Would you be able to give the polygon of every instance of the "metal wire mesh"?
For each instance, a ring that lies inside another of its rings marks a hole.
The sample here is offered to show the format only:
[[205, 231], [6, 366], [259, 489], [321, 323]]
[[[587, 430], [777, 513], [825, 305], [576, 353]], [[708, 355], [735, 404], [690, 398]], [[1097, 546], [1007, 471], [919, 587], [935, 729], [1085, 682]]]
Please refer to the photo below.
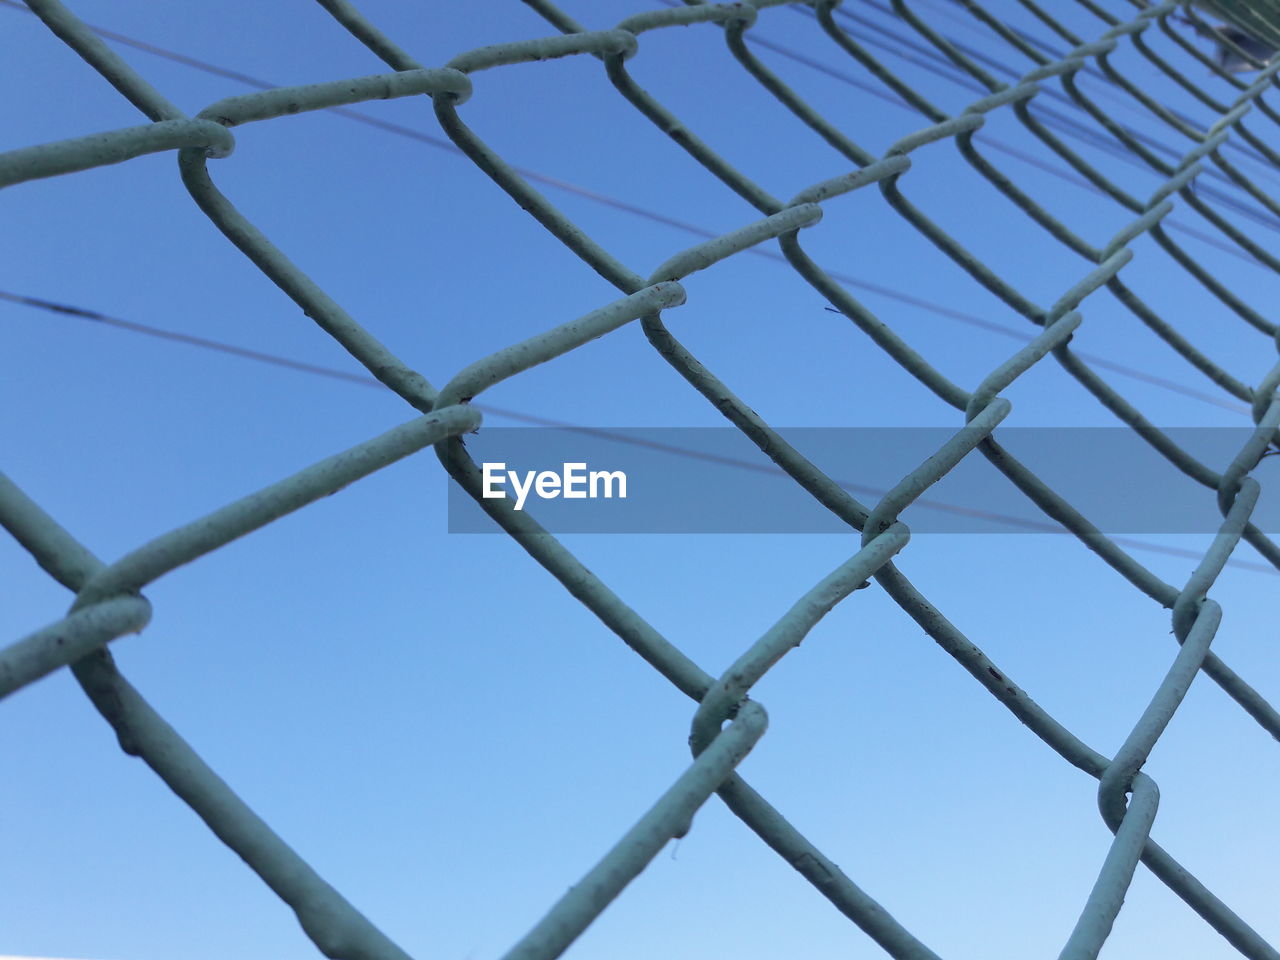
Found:
[[[1098, 809], [1115, 838], [1060, 957], [1094, 957], [1102, 949], [1140, 861], [1245, 957], [1275, 959], [1280, 953], [1150, 838], [1159, 796], [1143, 765], [1201, 670], [1272, 736], [1280, 739], [1280, 713], [1210, 650], [1222, 610], [1207, 594], [1242, 539], [1280, 568], [1280, 549], [1250, 521], [1261, 487], [1251, 474], [1273, 442], [1280, 422], [1280, 363], [1253, 387], [1219, 367], [1123, 282], [1133, 241], [1145, 235], [1243, 321], [1273, 340], [1280, 330], [1197, 262], [1162, 224], [1178, 202], [1194, 210], [1248, 256], [1277, 271], [1280, 261], [1232, 224], [1196, 185], [1208, 161], [1275, 216], [1280, 205], [1222, 152], [1241, 143], [1273, 165], [1280, 158], [1249, 122], [1280, 123], [1265, 99], [1280, 63], [1257, 62], [1245, 80], [1214, 62], [1173, 27], [1177, 17], [1208, 28], [1188, 3], [1136, 4], [1127, 20], [1087, 0], [1076, 1], [1096, 19], [1097, 34], [1079, 37], [1032, 0], [1021, 3], [1072, 48], [1067, 58], [1051, 59], [974, 0], [958, 4], [972, 19], [1038, 65], [1015, 83], [1005, 83], [942, 36], [905, 0], [891, 5], [914, 32], [988, 92], [951, 116], [883, 65], [837, 17], [838, 0], [809, 4], [825, 37], [921, 114], [921, 128], [876, 157], [818, 112], [752, 53], [745, 40], [792, 0], [708, 4], [641, 12], [608, 31], [589, 31], [549, 2], [525, 0], [562, 35], [471, 50], [434, 69], [419, 63], [345, 0], [319, 0], [329, 14], [389, 66], [389, 73], [225, 98], [187, 117], [57, 0], [28, 0], [33, 12], [149, 119], [144, 125], [0, 154], [0, 186], [73, 172], [176, 149], [183, 182], [202, 211], [236, 247], [387, 388], [418, 412], [416, 418], [104, 563], [11, 481], [0, 477], [0, 521], [48, 573], [77, 595], [68, 615], [0, 651], [0, 697], [67, 666], [129, 753], [140, 757], [288, 904], [323, 955], [354, 960], [407, 957], [244, 804], [117, 670], [106, 644], [147, 625], [151, 607], [141, 591], [156, 579], [426, 446], [434, 446], [444, 468], [525, 551], [662, 676], [697, 703], [690, 739], [694, 761], [646, 813], [506, 956], [558, 957], [714, 794], [837, 909], [896, 959], [937, 956], [734, 771], [767, 730], [766, 714], [748, 692], [834, 607], [871, 579], [996, 699], [1064, 760], [1098, 779]], [[710, 675], [642, 618], [529, 514], [482, 495], [480, 471], [460, 438], [483, 420], [471, 401], [487, 389], [635, 321], [665, 361], [815, 499], [861, 534], [861, 549], [807, 592], [720, 676]], [[436, 388], [358, 323], [235, 208], [214, 183], [208, 161], [231, 154], [235, 127], [299, 112], [419, 94], [430, 96], [440, 127], [477, 167], [620, 294], [586, 315], [476, 361]], [[899, 515], [975, 450], [1138, 590], [1170, 610], [1176, 641], [1166, 675], [1114, 757], [1093, 749], [1045, 711], [914, 587], [892, 562], [911, 537]], [[953, 438], [874, 505], [861, 503], [789, 444], [678, 341], [662, 318], [685, 302], [684, 278], [772, 240], [799, 276], [932, 393], [965, 415]], [[676, 253], [648, 275], [632, 270], [572, 222], [463, 122], [472, 73], [519, 62], [594, 56], [621, 97], [760, 215], [752, 224]], [[1049, 356], [1179, 470], [1214, 492], [1223, 518], [1220, 531], [1184, 585], [1167, 583], [1104, 535], [996, 440], [995, 430], [1011, 409], [1001, 392]], [[834, 197], [874, 186], [898, 215], [1040, 332], [971, 389], [951, 381], [809, 255], [801, 238]], [[739, 65], [853, 168], [782, 201], [717, 154], [629, 75], [626, 61], [643, 54], [646, 33], [697, 23], [719, 24]], [[1228, 468], [1219, 474], [1153, 426], [1070, 346], [1085, 299], [1104, 288], [1210, 381], [1251, 408], [1255, 430]], [[903, 192], [917, 149], [951, 141], [973, 168], [1083, 263], [1077, 280], [1047, 306], [1032, 300], [953, 237]], [[975, 135], [994, 114], [1010, 115], [1131, 218], [1106, 242], [1089, 241], [1047, 211], [996, 166]], [[1134, 197], [1065, 143], [1028, 106], [1050, 84], [1056, 84], [1103, 129], [1164, 180], [1149, 198]], [[1189, 142], [1177, 161], [1165, 160], [1109, 114], [1075, 80], [1088, 64]], [[1131, 46], [1219, 118], [1204, 130], [1150, 97], [1108, 59], [1122, 44]], [[1143, 42], [1149, 30], [1161, 30], [1214, 78], [1212, 91]]]

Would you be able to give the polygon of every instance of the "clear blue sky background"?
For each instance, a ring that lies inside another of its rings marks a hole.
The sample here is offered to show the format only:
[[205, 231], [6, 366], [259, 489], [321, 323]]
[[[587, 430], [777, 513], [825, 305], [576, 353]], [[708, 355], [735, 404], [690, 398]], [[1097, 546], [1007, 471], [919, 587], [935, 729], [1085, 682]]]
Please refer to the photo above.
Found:
[[[638, 818], [689, 762], [686, 740], [694, 706], [631, 652], [507, 537], [447, 534], [444, 472], [428, 450], [155, 582], [152, 625], [112, 646], [124, 673], [248, 803], [394, 940], [423, 960], [499, 957]], [[946, 958], [1054, 957], [1072, 927], [1112, 838], [1095, 809], [1096, 783], [1051, 753], [875, 588], [854, 593], [756, 688], [772, 727], [742, 768], [747, 779], [916, 935]], [[398, 397], [0, 301], [3, 470], [104, 560], [411, 417]], [[234, 156], [209, 165], [220, 189], [349, 312], [437, 386], [475, 359], [607, 303], [618, 296], [461, 156], [322, 112], [240, 127]], [[126, 757], [65, 670], [0, 703], [0, 952], [113, 960], [315, 957], [291, 914], [139, 761]], [[356, 373], [361, 369], [217, 232], [185, 193], [172, 154], [13, 187], [0, 195], [0, 289]], [[923, 593], [1041, 704], [1097, 750], [1115, 751], [1175, 654], [1168, 615], [1069, 537], [919, 535], [900, 562]], [[895, 365], [786, 266], [743, 254], [688, 280], [689, 302], [665, 317], [691, 350], [772, 424], [784, 426], [959, 426], [963, 419]], [[686, 839], [659, 857], [566, 954], [578, 958], [872, 958], [882, 953], [713, 798]], [[625, 103], [590, 56], [481, 72], [461, 116], [509, 162], [719, 233], [759, 216]], [[854, 536], [566, 537], [570, 549], [709, 673], [719, 673], [806, 590], [858, 548]], [[1156, 839], [1275, 943], [1276, 743], [1202, 676], [1147, 765], [1163, 790]], [[849, 165], [792, 117], [733, 62], [715, 26], [646, 33], [629, 68], [641, 83], [735, 165], [782, 198]], [[71, 8], [90, 23], [284, 86], [384, 72], [380, 63], [311, 2], [156, 5], [135, 0], [77, 0]], [[660, 359], [634, 324], [488, 392], [492, 405], [591, 426], [720, 426], [720, 416]], [[138, 124], [144, 118], [28, 13], [0, 5], [0, 150]], [[945, 141], [917, 153], [903, 191], [1035, 301], [1049, 305], [1089, 269], [995, 193]], [[804, 241], [823, 265], [1029, 334], [1032, 329], [898, 219], [874, 188], [832, 201]], [[1218, 362], [1252, 385], [1275, 363], [1275, 350], [1143, 238], [1124, 279]], [[427, 66], [478, 46], [555, 33], [523, 4], [411, 4], [366, 0], [360, 8]], [[1223, 940], [1141, 867], [1104, 955], [1204, 960], [1236, 955]], [[1227, 610], [1214, 650], [1273, 700], [1278, 697], [1273, 574], [1230, 567], [1212, 593]], [[877, 294], [858, 296], [948, 376], [971, 389], [1020, 342]], [[756, 51], [798, 91], [873, 154], [926, 123], [919, 115], [768, 50]], [[1087, 300], [1076, 347], [1229, 401], [1103, 292]], [[550, 187], [547, 196], [624, 263], [644, 274], [697, 237]], [[1051, 361], [1010, 387], [1011, 426], [1107, 426], [1112, 416]], [[59, 618], [71, 599], [9, 539], [0, 540], [3, 636], [16, 638]], [[1098, 245], [1129, 220], [1116, 205], [1026, 162], [990, 154], [1021, 186]], [[1152, 421], [1165, 426], [1247, 426], [1247, 415], [1147, 382], [1107, 375]], [[251, 88], [135, 49], [117, 49], [186, 112]], [[755, 30], [863, 83], [876, 83], [802, 15], [770, 9]], [[1277, 303], [1277, 277], [1214, 246], [1187, 238], [1188, 248], [1261, 311]], [[885, 53], [886, 63], [952, 113], [979, 96], [952, 80]], [[920, 0], [930, 21], [1022, 72], [1032, 64], [969, 28], [945, 0]], [[1206, 112], [1124, 46], [1114, 59], [1155, 95], [1203, 121]], [[563, 8], [593, 29], [656, 5], [645, 0], [564, 0]], [[360, 112], [442, 138], [427, 101], [361, 104]], [[1141, 197], [1159, 185], [1156, 175], [1086, 146], [1085, 154]], [[1086, 80], [1118, 118], [1187, 149], [1128, 100]], [[1062, 171], [1063, 165], [1000, 112], [985, 131]], [[1181, 585], [1194, 561], [1146, 551], [1136, 555], [1164, 579]], [[1048, 33], [1011, 1], [988, 6], [1044, 40]], [[1087, 39], [1105, 28], [1065, 2], [1059, 12]], [[1142, 498], [1102, 463], [1079, 463], [1125, 497]], [[849, 10], [906, 35], [875, 3], [849, 0]], [[1252, 164], [1260, 182], [1277, 187], [1277, 172]], [[1246, 227], [1271, 249], [1276, 231]], [[1200, 548], [1208, 537], [1159, 540]]]

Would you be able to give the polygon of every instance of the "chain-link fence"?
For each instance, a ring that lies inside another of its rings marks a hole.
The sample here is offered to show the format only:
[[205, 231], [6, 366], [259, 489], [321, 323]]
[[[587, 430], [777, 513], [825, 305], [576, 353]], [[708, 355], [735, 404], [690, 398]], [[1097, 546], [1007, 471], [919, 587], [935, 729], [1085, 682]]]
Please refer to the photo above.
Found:
[[[417, 412], [413, 419], [104, 563], [12, 481], [0, 485], [0, 520], [48, 574], [77, 595], [68, 614], [0, 652], [0, 691], [5, 695], [67, 666], [128, 753], [140, 757], [295, 912], [304, 930], [327, 957], [362, 959], [407, 957], [231, 790], [116, 668], [106, 644], [145, 628], [152, 612], [143, 590], [158, 578], [415, 452], [434, 447], [445, 470], [530, 556], [654, 669], [697, 704], [689, 736], [694, 760], [647, 811], [505, 956], [549, 959], [564, 951], [714, 795], [839, 911], [896, 959], [938, 956], [734, 770], [766, 733], [766, 713], [748, 693], [824, 616], [866, 584], [886, 594], [989, 693], [1065, 761], [1098, 779], [1098, 810], [1115, 837], [1060, 956], [1094, 957], [1105, 943], [1140, 862], [1247, 958], [1277, 958], [1280, 953], [1151, 837], [1159, 799], [1155, 781], [1141, 770], [1199, 672], [1205, 673], [1272, 737], [1280, 737], [1280, 713], [1210, 648], [1223, 613], [1208, 593], [1242, 540], [1279, 568], [1280, 549], [1250, 521], [1261, 489], [1253, 475], [1280, 427], [1280, 363], [1251, 385], [1220, 366], [1124, 281], [1137, 239], [1154, 239], [1169, 269], [1186, 272], [1239, 321], [1273, 342], [1280, 327], [1202, 264], [1165, 224], [1176, 207], [1196, 212], [1228, 244], [1274, 272], [1280, 260], [1231, 220], [1222, 183], [1247, 195], [1254, 211], [1280, 218], [1280, 205], [1230, 151], [1273, 166], [1280, 160], [1267, 138], [1280, 117], [1264, 98], [1280, 65], [1247, 34], [1215, 27], [1188, 4], [1173, 2], [1115, 10], [1078, 0], [1097, 28], [1081, 36], [1050, 7], [1020, 0], [1070, 51], [1054, 57], [981, 3], [963, 0], [954, 8], [1029, 63], [1021, 77], [1006, 83], [904, 0], [891, 5], [919, 42], [940, 53], [985, 93], [951, 114], [882, 63], [832, 0], [803, 5], [819, 35], [919, 114], [919, 129], [876, 155], [809, 103], [748, 44], [793, 2], [770, 0], [643, 11], [606, 30], [589, 30], [551, 3], [525, 0], [560, 35], [470, 50], [437, 67], [424, 65], [345, 0], [320, 0], [322, 8], [389, 67], [383, 74], [228, 97], [188, 117], [60, 2], [28, 0], [38, 17], [148, 119], [140, 125], [0, 154], [0, 185], [6, 186], [174, 150], [190, 197], [232, 244], [385, 387]], [[710, 674], [632, 608], [537, 521], [537, 514], [484, 495], [481, 471], [462, 438], [483, 423], [475, 400], [488, 389], [635, 322], [665, 361], [804, 490], [861, 536], [861, 545], [719, 675]], [[426, 95], [442, 131], [498, 187], [618, 292], [617, 298], [575, 319], [476, 361], [436, 387], [358, 322], [236, 208], [215, 182], [216, 162], [232, 154], [237, 127], [301, 112]], [[1132, 731], [1112, 756], [1098, 751], [1049, 714], [915, 587], [893, 563], [911, 539], [899, 516], [964, 459], [977, 453], [1137, 590], [1172, 612], [1167, 674], [1154, 692], [1135, 693]], [[862, 503], [793, 446], [696, 357], [665, 323], [686, 302], [685, 278], [773, 242], [798, 276], [931, 393], [962, 414], [952, 438], [876, 502]], [[636, 271], [577, 225], [465, 123], [472, 73], [566, 56], [595, 58], [622, 100], [669, 137], [714, 181], [756, 209], [759, 219], [669, 256], [655, 271]], [[1012, 405], [1001, 395], [1025, 372], [1051, 358], [1179, 471], [1213, 492], [1223, 519], [1219, 532], [1185, 584], [1168, 583], [1096, 527], [996, 439]], [[956, 382], [862, 302], [807, 248], [804, 232], [822, 219], [827, 202], [855, 191], [879, 191], [888, 207], [1035, 329], [1028, 342], [971, 387]], [[718, 24], [737, 64], [842, 159], [847, 170], [780, 199], [710, 147], [628, 72], [652, 33], [695, 24]], [[1251, 408], [1254, 430], [1224, 470], [1202, 462], [1151, 423], [1070, 344], [1087, 297], [1108, 292], [1217, 389]], [[937, 143], [954, 145], [975, 171], [1081, 262], [1076, 280], [1045, 304], [1022, 292], [1019, 277], [999, 274], [910, 197], [914, 154]], [[1051, 158], [1112, 200], [1128, 222], [1111, 237], [1084, 238], [1002, 171], [978, 133], [994, 118], [1014, 118]], [[1148, 196], [1136, 196], [1074, 148], [1033, 107], [1050, 90], [1059, 91], [1161, 182]], [[1167, 157], [1122, 123], [1077, 80], [1086, 69], [1096, 71], [1185, 142], [1179, 156]], [[1201, 126], [1149, 95], [1120, 63], [1135, 52], [1217, 118]], [[1270, 15], [1261, 4], [1235, 11], [1240, 28], [1262, 30], [1238, 17]], [[1171, 40], [1179, 60], [1157, 52], [1151, 33]]]

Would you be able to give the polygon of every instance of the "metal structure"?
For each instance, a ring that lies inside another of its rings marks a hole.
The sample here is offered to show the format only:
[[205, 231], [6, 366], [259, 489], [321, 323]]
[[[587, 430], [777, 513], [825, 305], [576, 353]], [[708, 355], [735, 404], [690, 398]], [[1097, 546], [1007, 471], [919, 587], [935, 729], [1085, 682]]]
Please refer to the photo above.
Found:
[[[1250, 474], [1274, 442], [1280, 421], [1280, 363], [1252, 387], [1215, 364], [1123, 283], [1132, 241], [1149, 234], [1167, 254], [1169, 267], [1185, 270], [1258, 334], [1276, 340], [1279, 328], [1214, 278], [1161, 225], [1176, 203], [1195, 210], [1249, 256], [1278, 271], [1280, 260], [1237, 229], [1195, 185], [1209, 163], [1278, 217], [1280, 204], [1222, 154], [1236, 144], [1277, 165], [1280, 157], [1249, 124], [1280, 123], [1280, 114], [1264, 100], [1280, 64], [1255, 62], [1245, 76], [1225, 71], [1174, 27], [1182, 17], [1204, 24], [1188, 3], [1134, 4], [1124, 19], [1092, 0], [1074, 0], [1097, 20], [1097, 34], [1079, 37], [1033, 0], [1019, 0], [1072, 49], [1065, 58], [1051, 59], [974, 0], [961, 0], [959, 8], [1035, 65], [1017, 83], [1004, 83], [934, 29], [906, 0], [893, 0], [893, 9], [912, 30], [989, 92], [950, 116], [885, 67], [837, 17], [838, 0], [809, 3], [826, 38], [919, 112], [921, 128], [875, 157], [817, 112], [754, 55], [744, 41], [790, 0], [698, 5], [638, 13], [609, 30], [590, 32], [546, 0], [526, 0], [560, 35], [468, 51], [438, 67], [423, 66], [345, 0], [318, 0], [329, 14], [387, 64], [388, 73], [227, 98], [187, 117], [57, 0], [28, 0], [32, 11], [147, 118], [140, 126], [0, 154], [0, 186], [70, 173], [155, 152], [174, 151], [191, 197], [233, 244], [416, 415], [412, 420], [104, 563], [11, 481], [0, 479], [0, 521], [46, 571], [76, 595], [67, 615], [0, 651], [0, 697], [66, 666], [128, 752], [141, 758], [288, 904], [323, 955], [346, 960], [405, 960], [406, 956], [234, 794], [117, 670], [106, 644], [145, 627], [151, 612], [143, 591], [155, 579], [417, 450], [433, 445], [445, 470], [540, 564], [646, 662], [696, 703], [691, 730], [692, 763], [633, 828], [506, 955], [510, 960], [558, 957], [714, 794], [891, 957], [909, 960], [937, 957], [734, 771], [766, 731], [766, 712], [748, 693], [826, 613], [871, 579], [980, 684], [1065, 761], [1097, 778], [1099, 813], [1116, 837], [1060, 957], [1095, 957], [1106, 940], [1140, 862], [1239, 951], [1253, 960], [1276, 960], [1280, 954], [1151, 837], [1159, 791], [1142, 767], [1199, 671], [1208, 675], [1273, 737], [1280, 738], [1280, 713], [1209, 649], [1222, 613], [1208, 593], [1241, 539], [1280, 568], [1280, 548], [1249, 521], [1261, 487]], [[861, 548], [808, 592], [719, 677], [708, 674], [631, 609], [528, 513], [480, 496], [480, 473], [459, 437], [482, 423], [471, 401], [496, 384], [632, 322], [640, 323], [654, 349], [797, 483], [861, 535]], [[214, 183], [215, 161], [233, 152], [236, 126], [370, 99], [429, 96], [441, 129], [493, 182], [618, 291], [618, 297], [586, 315], [472, 363], [438, 388], [382, 345], [240, 214]], [[898, 515], [966, 456], [990, 459], [1018, 489], [1140, 591], [1170, 610], [1174, 637], [1167, 673], [1114, 756], [1103, 755], [1056, 721], [921, 594], [893, 564], [911, 537]], [[921, 383], [961, 414], [953, 439], [875, 504], [861, 504], [787, 443], [677, 340], [662, 319], [685, 301], [684, 277], [771, 240], [805, 281]], [[620, 95], [718, 181], [759, 211], [756, 222], [678, 253], [647, 274], [631, 269], [576, 226], [464, 123], [472, 73], [521, 62], [580, 56], [597, 58]], [[1051, 357], [1170, 462], [1215, 495], [1224, 520], [1216, 538], [1185, 585], [1166, 583], [1093, 526], [999, 443], [994, 432], [1011, 408], [1001, 393], [1025, 371]], [[1039, 329], [1032, 340], [972, 388], [952, 382], [807, 254], [803, 238], [833, 196], [879, 189], [888, 205], [973, 278]], [[718, 23], [740, 67], [847, 161], [849, 171], [780, 200], [713, 151], [628, 75], [627, 60], [643, 55], [646, 33], [694, 23]], [[1082, 301], [1104, 287], [1218, 388], [1251, 407], [1256, 429], [1221, 474], [1169, 441], [1070, 347]], [[952, 141], [972, 167], [1081, 261], [1078, 280], [1050, 305], [1033, 302], [934, 222], [905, 192], [915, 151], [940, 141]], [[1129, 225], [1104, 242], [1080, 237], [1000, 171], [974, 136], [997, 112], [1012, 114], [1053, 153], [1130, 214]], [[1105, 131], [1165, 180], [1149, 198], [1132, 196], [1068, 146], [1028, 108], [1049, 84], [1059, 85]], [[1081, 90], [1074, 77], [1092, 65], [1188, 143], [1177, 163], [1159, 157]], [[1219, 117], [1201, 130], [1151, 98], [1108, 60], [1121, 45], [1130, 45]], [[1147, 31], [1164, 31], [1214, 82], [1212, 91], [1143, 42]]]

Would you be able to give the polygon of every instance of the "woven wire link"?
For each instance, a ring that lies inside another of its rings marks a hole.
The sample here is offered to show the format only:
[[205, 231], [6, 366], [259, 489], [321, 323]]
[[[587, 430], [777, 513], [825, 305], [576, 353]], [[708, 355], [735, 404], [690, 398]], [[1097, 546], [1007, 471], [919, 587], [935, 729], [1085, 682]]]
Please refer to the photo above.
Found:
[[[1098, 31], [1080, 37], [1033, 0], [1019, 2], [1072, 48], [1059, 60], [1030, 44], [976, 0], [962, 0], [956, 8], [1028, 61], [1025, 75], [1007, 84], [938, 33], [907, 0], [891, 0], [895, 13], [987, 93], [951, 116], [879, 61], [842, 16], [839, 0], [764, 0], [645, 11], [607, 30], [590, 31], [546, 0], [524, 0], [560, 34], [469, 51], [436, 68], [422, 65], [345, 0], [318, 0], [331, 16], [389, 67], [385, 74], [230, 97], [188, 118], [57, 0], [27, 0], [33, 12], [151, 121], [147, 124], [0, 154], [0, 186], [64, 174], [176, 149], [183, 183], [209, 220], [319, 326], [416, 412], [416, 418], [104, 563], [11, 481], [0, 476], [0, 521], [48, 573], [77, 596], [67, 616], [0, 651], [0, 697], [67, 666], [130, 754], [140, 757], [288, 904], [323, 955], [346, 960], [386, 960], [407, 956], [310, 867], [210, 769], [116, 668], [106, 644], [147, 625], [151, 607], [141, 592], [157, 578], [413, 452], [433, 445], [445, 469], [512, 538], [633, 650], [697, 704], [691, 724], [692, 763], [632, 828], [505, 956], [531, 960], [558, 957], [714, 794], [828, 901], [896, 959], [937, 957], [734, 771], [767, 730], [766, 712], [748, 693], [829, 611], [871, 578], [984, 688], [1063, 759], [1099, 780], [1098, 807], [1115, 838], [1060, 957], [1085, 959], [1099, 954], [1140, 861], [1247, 958], [1277, 960], [1280, 954], [1151, 838], [1160, 793], [1142, 766], [1201, 670], [1278, 740], [1280, 713], [1210, 650], [1222, 610], [1207, 594], [1241, 539], [1280, 569], [1280, 548], [1249, 521], [1261, 488], [1251, 475], [1280, 428], [1280, 363], [1251, 387], [1214, 363], [1122, 280], [1134, 240], [1144, 236], [1244, 322], [1275, 342], [1280, 329], [1218, 280], [1171, 236], [1164, 222], [1178, 203], [1194, 210], [1244, 254], [1273, 271], [1280, 261], [1227, 220], [1196, 186], [1209, 162], [1273, 215], [1280, 204], [1222, 153], [1241, 143], [1276, 165], [1280, 158], [1254, 130], [1280, 121], [1262, 95], [1272, 88], [1280, 59], [1245, 80], [1220, 68], [1170, 25], [1175, 16], [1204, 24], [1187, 3], [1134, 4], [1126, 20], [1082, 0]], [[459, 437], [482, 423], [470, 401], [494, 385], [637, 320], [658, 354], [811, 496], [861, 535], [860, 549], [814, 586], [718, 677], [706, 672], [629, 606], [528, 513], [482, 495], [481, 472]], [[418, 94], [430, 97], [442, 131], [495, 183], [619, 293], [592, 312], [474, 362], [437, 389], [352, 318], [245, 217], [217, 187], [208, 161], [232, 154], [235, 127], [300, 112]], [[899, 515], [975, 450], [1134, 587], [1169, 610], [1175, 640], [1167, 672], [1114, 757], [1095, 750], [1058, 722], [919, 592], [893, 562], [911, 538]], [[953, 438], [875, 503], [863, 504], [790, 445], [680, 342], [663, 318], [685, 302], [684, 278], [775, 239], [793, 270], [926, 388], [961, 414]], [[709, 175], [757, 211], [757, 220], [673, 255], [648, 273], [628, 267], [564, 215], [464, 122], [471, 72], [577, 55], [595, 57], [623, 100], [665, 133]], [[1214, 492], [1224, 520], [1186, 584], [1168, 584], [1101, 532], [998, 442], [994, 431], [1012, 408], [1001, 392], [1049, 356], [1178, 470]], [[971, 389], [952, 381], [810, 256], [801, 237], [833, 197], [874, 187], [901, 218], [1035, 329], [1033, 337]], [[645, 33], [698, 23], [719, 25], [732, 55], [747, 73], [852, 168], [783, 201], [718, 154], [632, 78], [626, 63], [644, 53]], [[1224, 472], [1212, 470], [1154, 426], [1070, 346], [1083, 302], [1105, 290], [1211, 382], [1251, 408], [1255, 430]], [[948, 233], [910, 195], [913, 153], [953, 143], [970, 166], [1081, 262], [1077, 279], [1050, 304], [1037, 303]], [[857, 62], [920, 115], [920, 128], [876, 156], [812, 107], [753, 54], [745, 41], [784, 6], [804, 6], [833, 47]], [[994, 163], [978, 132], [996, 111], [1009, 116], [1129, 215], [1128, 223], [1111, 238], [1083, 238], [1041, 206]], [[1031, 107], [1056, 88], [1160, 178], [1147, 199], [1133, 196], [1068, 146]], [[1163, 158], [1119, 123], [1076, 82], [1091, 67], [1186, 142], [1177, 160]], [[1203, 129], [1151, 98], [1110, 60], [1128, 44], [1218, 117]], [[1159, 29], [1227, 87], [1208, 91], [1143, 41]]]

